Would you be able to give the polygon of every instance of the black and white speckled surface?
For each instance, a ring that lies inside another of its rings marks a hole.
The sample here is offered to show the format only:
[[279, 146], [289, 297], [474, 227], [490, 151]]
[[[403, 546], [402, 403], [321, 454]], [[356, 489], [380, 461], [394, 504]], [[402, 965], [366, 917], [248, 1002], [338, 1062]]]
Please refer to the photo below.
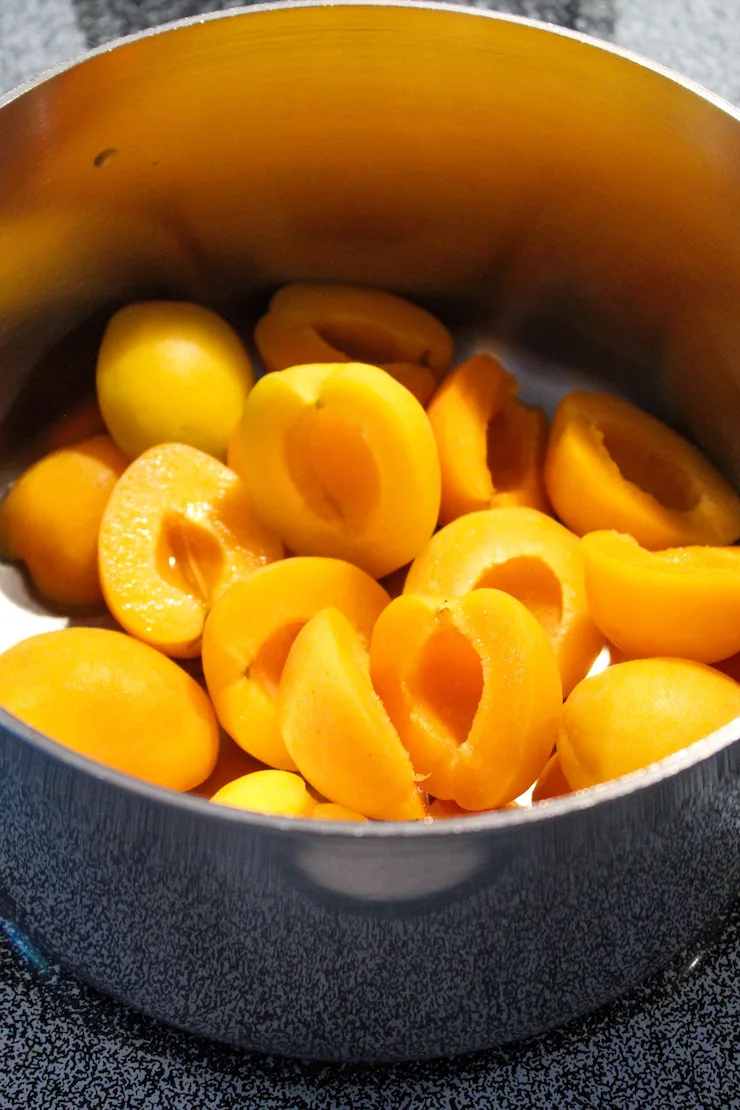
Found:
[[[740, 995], [740, 907], [711, 935], [690, 948], [665, 971], [612, 1006], [547, 1036], [473, 1058], [385, 1068], [328, 1067], [243, 1055], [180, 1035], [113, 1003], [36, 956], [7, 921], [0, 932], [0, 1109], [30, 1107], [34, 1110], [142, 1107], [212, 1108], [281, 1107], [351, 1110], [499, 1107], [740, 1108]], [[506, 0], [488, 5], [539, 16], [609, 37], [677, 67], [733, 100], [740, 100], [740, 72], [735, 63], [740, 42], [740, 7], [722, 0]], [[7, 87], [44, 67], [114, 35], [199, 11], [229, 6], [209, 0], [32, 0], [21, 7], [13, 0], [0, 0], [0, 87]]]

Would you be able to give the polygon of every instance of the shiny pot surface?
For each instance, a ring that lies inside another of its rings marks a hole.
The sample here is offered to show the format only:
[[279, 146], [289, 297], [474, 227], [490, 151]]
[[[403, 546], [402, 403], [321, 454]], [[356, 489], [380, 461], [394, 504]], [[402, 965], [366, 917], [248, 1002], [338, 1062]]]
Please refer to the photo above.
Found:
[[[496, 341], [522, 380], [522, 395], [552, 405], [563, 390], [584, 381], [628, 395], [691, 434], [736, 483], [740, 478], [740, 311], [740, 125], [733, 110], [680, 79], [592, 41], [534, 24], [456, 8], [342, 4], [257, 8], [192, 22], [120, 43], [26, 87], [0, 105], [0, 468], [10, 476], [30, 428], [83, 383], [43, 361], [53, 344], [96, 310], [139, 296], [170, 294], [253, 315], [274, 285], [292, 278], [323, 278], [378, 285], [423, 300], [454, 324], [460, 349]], [[249, 1048], [323, 1059], [388, 1060], [472, 1051], [541, 1030], [608, 1000], [664, 962], [735, 895], [740, 875], [740, 724], [621, 782], [525, 811], [423, 825], [326, 826], [228, 811], [138, 783], [75, 756], [0, 713], [0, 892], [18, 921], [45, 950], [95, 985], [175, 1026]], [[24, 610], [5, 576], [3, 619]]]

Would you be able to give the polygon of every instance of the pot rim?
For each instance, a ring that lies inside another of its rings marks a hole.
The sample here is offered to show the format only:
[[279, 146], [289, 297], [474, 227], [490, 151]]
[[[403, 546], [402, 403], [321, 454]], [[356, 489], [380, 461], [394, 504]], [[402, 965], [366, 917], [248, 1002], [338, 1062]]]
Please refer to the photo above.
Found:
[[[611, 781], [520, 810], [501, 810], [429, 823], [392, 821], [357, 824], [275, 816], [215, 805], [200, 796], [175, 791], [140, 780], [90, 759], [43, 735], [0, 707], [0, 729], [16, 736], [53, 760], [59, 760], [75, 771], [158, 804], [191, 812], [194, 817], [305, 837], [341, 839], [435, 838], [497, 830], [506, 831], [559, 818], [636, 795], [675, 777], [740, 742], [740, 716], [708, 736], [655, 763]], [[93, 59], [147, 38], [174, 32], [200, 24], [264, 13], [331, 7], [399, 8], [436, 11], [521, 25], [541, 33], [552, 34], [613, 55], [656, 74], [700, 97], [740, 123], [740, 110], [699, 83], [639, 53], [575, 30], [527, 17], [434, 0], [277, 0], [246, 7], [231, 8], [172, 21], [118, 38], [47, 69], [0, 97], [0, 110], [53, 79]]]

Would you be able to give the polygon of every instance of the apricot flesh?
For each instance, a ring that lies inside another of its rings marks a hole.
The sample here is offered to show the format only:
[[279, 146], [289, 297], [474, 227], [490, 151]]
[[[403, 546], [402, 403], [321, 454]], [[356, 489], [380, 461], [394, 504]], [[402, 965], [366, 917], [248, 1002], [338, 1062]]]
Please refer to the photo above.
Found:
[[0, 655], [0, 705], [22, 721], [66, 747], [117, 770], [158, 785], [181, 791], [188, 791], [209, 777], [215, 765], [219, 746], [217, 721], [209, 700], [202, 688], [168, 657], [124, 634], [97, 628], [79, 627], [39, 634], [17, 644]]
[[312, 617], [297, 636], [286, 661], [278, 693], [278, 718], [285, 745], [299, 770], [309, 783], [330, 801], [379, 820], [416, 820], [425, 817], [424, 801], [418, 788], [412, 763], [371, 683], [367, 655], [362, 641], [345, 616], [336, 609], [327, 607]]
[[654, 763], [711, 734], [740, 716], [740, 685], [719, 671], [698, 662], [673, 658], [655, 658], [625, 662], [610, 667], [600, 674], [583, 680], [573, 691], [565, 703], [557, 746], [563, 772], [572, 789], [577, 790], [611, 780]]
[[565, 695], [587, 674], [604, 644], [604, 638], [590, 616], [586, 596], [583, 557], [580, 540], [548, 515], [524, 506], [509, 506], [467, 514], [438, 531], [413, 562], [405, 581], [404, 594], [421, 594], [448, 599], [461, 597], [476, 588], [487, 587], [503, 590], [522, 602], [540, 622], [550, 640], [558, 662]]
[[344, 614], [367, 647], [376, 618], [391, 599], [377, 582], [354, 565], [340, 560], [315, 557], [294, 557], [256, 570], [246, 581], [233, 587], [216, 603], [206, 623], [202, 647], [204, 674], [220, 723], [242, 748], [270, 766], [286, 770], [296, 769], [282, 738], [277, 717], [276, 696], [287, 654], [302, 627], [320, 610], [332, 605]]
[[148, 450], [131, 464], [116, 486], [106, 508], [100, 530], [99, 563], [103, 593], [111, 613], [126, 631], [172, 656], [186, 659], [199, 655], [205, 617], [214, 603], [230, 586], [247, 578], [255, 569], [283, 557], [282, 545], [272, 531], [258, 518], [244, 484], [228, 467], [207, 455], [183, 444], [166, 444]]
[[98, 537], [103, 514], [116, 482], [128, 465], [128, 460], [107, 435], [99, 435], [51, 453], [32, 465], [11, 488], [0, 507], [0, 541], [8, 557], [24, 562], [35, 585], [45, 597], [63, 606], [91, 606], [101, 603], [103, 598], [98, 573]]
[[439, 464], [435, 442], [426, 413], [409, 392], [376, 367], [351, 363], [299, 367], [266, 375], [256, 384], [245, 405], [242, 425], [244, 478], [260, 516], [295, 554], [328, 556], [351, 561], [377, 579], [408, 563], [431, 535], [437, 522], [440, 495]]
[[97, 397], [105, 423], [118, 446], [132, 458], [161, 443], [176, 442], [187, 444], [224, 461], [229, 436], [254, 380], [250, 358], [236, 333], [219, 315], [201, 306], [182, 302], [149, 301], [131, 304], [119, 310], [110, 320], [99, 351], [97, 370]]
[[555, 744], [563, 696], [554, 652], [540, 624], [520, 601], [499, 590], [479, 589], [449, 601], [412, 594], [393, 600], [378, 619], [371, 639], [370, 658], [372, 682], [411, 757], [415, 770], [424, 777], [424, 788], [438, 799], [453, 801], [466, 810], [497, 809], [519, 796], [542, 771]]
[[446, 377], [428, 406], [428, 413], [439, 451], [442, 483], [440, 523], [444, 525], [467, 513], [500, 505], [521, 504], [544, 510], [548, 507], [542, 475], [547, 427], [543, 411], [523, 405], [515, 399], [516, 381], [491, 354], [477, 354], [465, 361]]
[[587, 595], [591, 614], [605, 636], [630, 657], [673, 656], [709, 663], [724, 659], [740, 650], [740, 548], [691, 546], [656, 552], [645, 551], [632, 537], [612, 532], [594, 532], [583, 538]]
[[426, 393], [450, 366], [453, 347], [451, 335], [438, 319], [415, 304], [387, 292], [362, 287], [300, 282], [285, 286], [272, 297], [268, 313], [257, 323], [254, 339], [267, 370], [278, 371], [303, 364], [357, 362], [379, 366], [395, 376], [424, 403], [416, 388]]
[[565, 396], [558, 407], [551, 430], [545, 461], [545, 482], [549, 498], [559, 517], [578, 535], [600, 530], [615, 530], [632, 536], [641, 546], [653, 550], [696, 544], [727, 545], [740, 538], [740, 499], [726, 481], [695, 447], [654, 417], [627, 402], [608, 395], [575, 391]]

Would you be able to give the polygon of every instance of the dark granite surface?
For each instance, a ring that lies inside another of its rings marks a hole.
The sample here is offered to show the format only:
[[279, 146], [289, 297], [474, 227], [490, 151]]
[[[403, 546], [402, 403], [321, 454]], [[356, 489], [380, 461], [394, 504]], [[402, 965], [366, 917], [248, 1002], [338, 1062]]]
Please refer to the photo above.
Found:
[[[740, 907], [664, 971], [614, 1005], [546, 1036], [474, 1058], [384, 1068], [332, 1067], [245, 1056], [180, 1035], [128, 1011], [45, 963], [8, 921], [0, 920], [0, 1109], [63, 1110], [157, 1108], [188, 1110], [265, 1107], [323, 1110], [457, 1110], [524, 1107], [675, 1108], [740, 1108]], [[676, 67], [736, 102], [740, 99], [740, 4], [735, 0], [509, 0], [489, 4], [479, 5], [538, 16], [610, 38]], [[0, 91], [44, 68], [110, 37], [184, 15], [230, 5], [211, 0], [0, 0]]]

